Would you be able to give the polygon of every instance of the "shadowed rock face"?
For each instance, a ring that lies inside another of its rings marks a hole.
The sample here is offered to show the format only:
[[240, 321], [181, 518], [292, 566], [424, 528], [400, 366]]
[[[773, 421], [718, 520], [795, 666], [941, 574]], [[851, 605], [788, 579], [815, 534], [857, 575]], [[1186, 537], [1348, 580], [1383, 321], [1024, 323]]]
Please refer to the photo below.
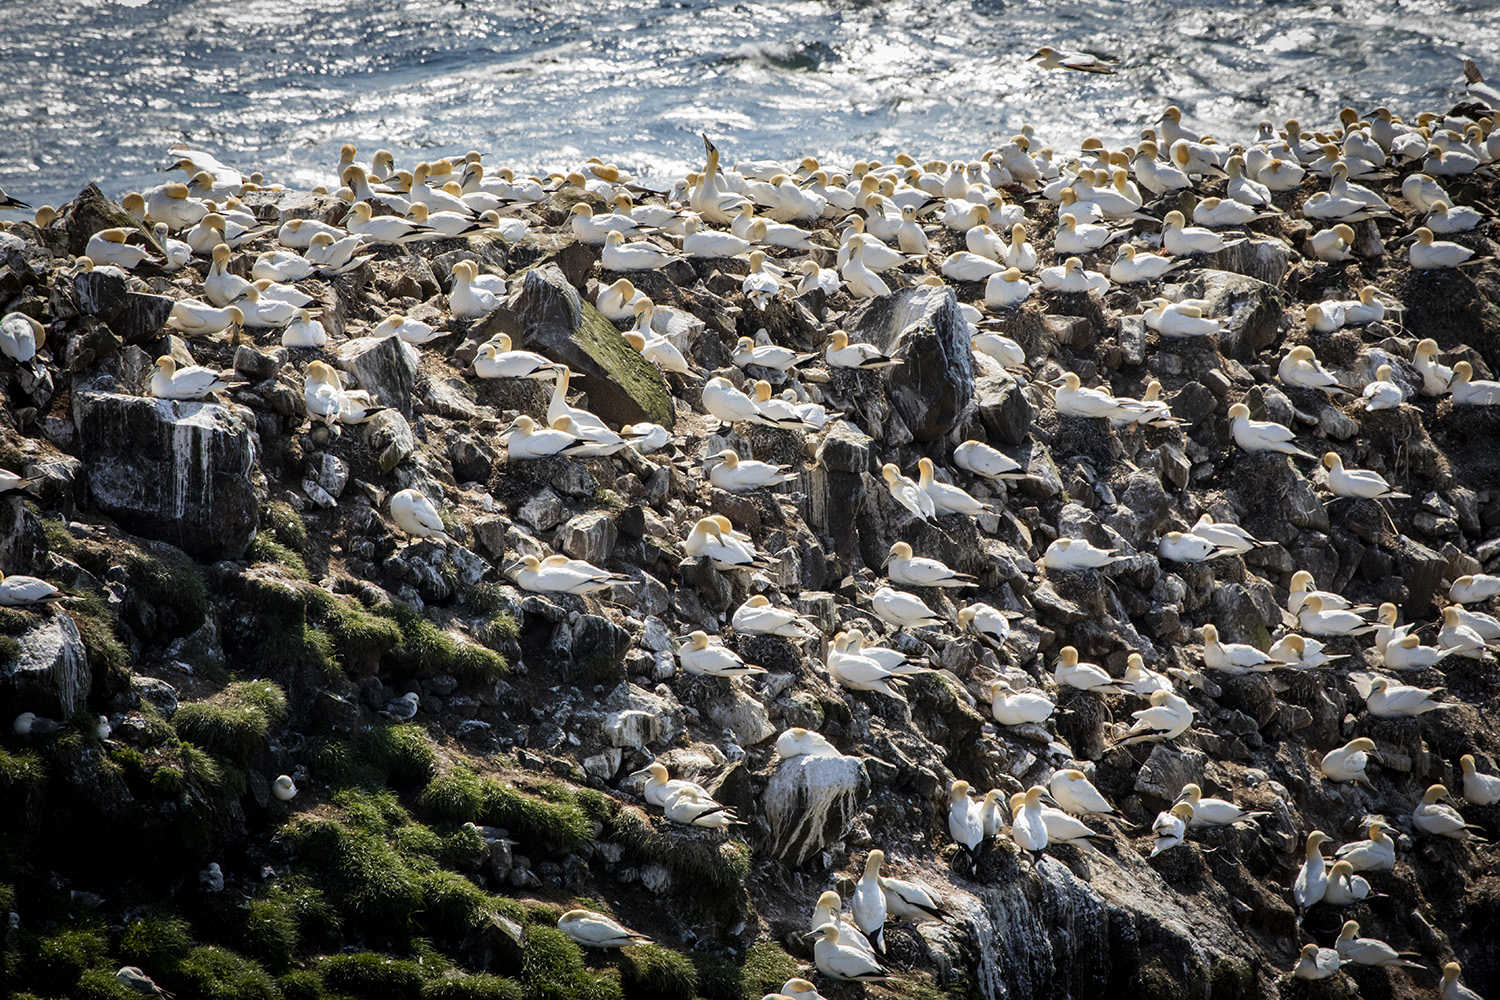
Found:
[[83, 390], [73, 395], [73, 417], [81, 450], [90, 456], [86, 476], [91, 503], [140, 535], [172, 543], [202, 560], [240, 556], [255, 534], [259, 507], [251, 479], [256, 457], [255, 436], [224, 407], [213, 403], [170, 401]]
[[916, 441], [936, 441], [951, 430], [974, 396], [974, 368], [967, 329], [953, 289], [917, 286], [874, 299], [849, 321], [859, 333], [853, 339], [871, 342], [887, 355], [900, 358], [906, 363], [886, 370], [889, 401]]

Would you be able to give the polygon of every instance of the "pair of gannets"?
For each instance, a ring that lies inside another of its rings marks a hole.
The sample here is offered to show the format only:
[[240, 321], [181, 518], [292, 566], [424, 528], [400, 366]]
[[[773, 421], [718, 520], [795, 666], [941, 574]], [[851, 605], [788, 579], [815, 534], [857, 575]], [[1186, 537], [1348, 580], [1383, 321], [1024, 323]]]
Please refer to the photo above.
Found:
[[513, 573], [515, 581], [523, 590], [544, 593], [592, 594], [617, 585], [627, 585], [635, 582], [630, 578], [595, 567], [583, 560], [572, 559], [559, 555], [550, 556], [543, 560], [534, 555], [525, 555]]

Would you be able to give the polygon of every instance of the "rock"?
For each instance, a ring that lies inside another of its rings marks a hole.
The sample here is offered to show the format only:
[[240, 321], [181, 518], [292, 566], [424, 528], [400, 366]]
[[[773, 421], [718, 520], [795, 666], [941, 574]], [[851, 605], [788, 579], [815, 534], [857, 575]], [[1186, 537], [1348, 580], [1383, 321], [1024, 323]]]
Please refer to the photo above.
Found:
[[536, 351], [568, 365], [582, 380], [575, 386], [588, 392], [590, 410], [613, 426], [646, 421], [672, 426], [675, 421], [674, 405], [661, 371], [635, 351], [591, 303], [583, 301], [556, 266], [547, 265], [527, 271], [521, 288], [510, 303], [523, 332], [522, 343], [515, 346]]
[[862, 762], [857, 758], [844, 756], [830, 757], [798, 756], [782, 762], [771, 777], [761, 803], [771, 829], [772, 853], [793, 867], [799, 866], [814, 854], [847, 835], [870, 787], [870, 779]]
[[313, 219], [329, 225], [340, 225], [349, 213], [349, 205], [334, 195], [321, 195], [308, 191], [263, 189], [244, 193], [240, 200], [260, 218], [271, 221], [278, 226], [293, 219]]
[[902, 359], [904, 364], [886, 369], [888, 395], [894, 410], [916, 441], [934, 441], [950, 431], [975, 394], [975, 374], [967, 327], [958, 307], [956, 295], [952, 287], [913, 286], [870, 300], [852, 312], [844, 324], [859, 333], [850, 339], [871, 342], [884, 353]]
[[92, 680], [87, 653], [76, 625], [71, 617], [59, 609], [37, 615], [38, 622], [14, 639], [18, 649], [14, 659], [0, 653], [0, 687], [11, 700], [9, 704], [47, 716], [69, 717], [84, 707]]
[[131, 676], [131, 689], [139, 702], [150, 704], [163, 718], [170, 719], [175, 713], [179, 704], [178, 692], [173, 685], [157, 678], [136, 674]]
[[370, 391], [380, 404], [393, 408], [407, 421], [412, 417], [412, 396], [419, 362], [416, 350], [397, 336], [379, 338], [360, 338], [346, 342], [338, 348], [337, 363], [339, 368], [354, 375], [359, 387]]
[[710, 719], [727, 730], [732, 740], [742, 746], [755, 745], [776, 735], [777, 729], [770, 724], [765, 706], [736, 685], [726, 682], [721, 695], [718, 691], [707, 703], [707, 712]]
[[1255, 354], [1273, 343], [1279, 330], [1284, 302], [1277, 285], [1246, 274], [1223, 271], [1204, 271], [1197, 279], [1203, 289], [1200, 297], [1209, 302], [1204, 315], [1226, 318], [1223, 331], [1218, 338], [1219, 349], [1224, 355], [1241, 360], [1252, 360]]
[[256, 458], [257, 438], [231, 411], [216, 403], [171, 401], [101, 392], [75, 391], [71, 413], [83, 453], [89, 456], [85, 477], [92, 505], [136, 533], [171, 543], [202, 559], [234, 558], [242, 554], [254, 536], [258, 520], [258, 505], [251, 477]]
[[1279, 287], [1288, 270], [1291, 260], [1291, 252], [1284, 242], [1274, 239], [1254, 238], [1211, 255], [1207, 258], [1223, 271], [1246, 276], [1272, 286]]
[[153, 337], [162, 330], [173, 307], [174, 300], [165, 296], [129, 291], [123, 278], [94, 270], [80, 275], [73, 281], [81, 311], [105, 321], [113, 333], [126, 343], [133, 343]]
[[563, 526], [559, 533], [559, 547], [569, 556], [589, 562], [600, 567], [611, 558], [616, 542], [617, 532], [613, 519], [601, 513], [591, 513], [574, 517]]
[[387, 409], [378, 412], [366, 422], [368, 439], [372, 447], [378, 451], [381, 471], [387, 474], [416, 453], [416, 442], [410, 425], [397, 409]]
[[1168, 802], [1174, 801], [1184, 785], [1191, 782], [1203, 785], [1208, 758], [1203, 752], [1192, 749], [1173, 750], [1161, 744], [1155, 744], [1145, 763], [1141, 765], [1134, 787], [1135, 792]]
[[[273, 378], [277, 373], [284, 359], [275, 355], [265, 354], [248, 345], [243, 344], [237, 347], [234, 355], [233, 366], [236, 371], [255, 381]], [[285, 355], [285, 349], [279, 353]]]
[[607, 619], [596, 615], [579, 615], [571, 630], [571, 649], [581, 677], [593, 681], [612, 681], [620, 678], [622, 665], [631, 645], [630, 633]]
[[651, 712], [634, 709], [628, 709], [608, 714], [604, 722], [604, 730], [612, 746], [640, 749], [657, 740], [661, 733], [661, 723], [658, 717]]
[[517, 517], [537, 531], [544, 531], [556, 526], [561, 519], [563, 511], [560, 497], [549, 488], [544, 487], [528, 500], [517, 512]]
[[832, 471], [857, 474], [869, 471], [873, 468], [872, 450], [873, 440], [845, 420], [833, 424], [818, 446], [816, 457], [816, 466]]
[[132, 238], [137, 238], [155, 254], [164, 257], [164, 251], [149, 227], [137, 221], [116, 202], [105, 197], [97, 185], [90, 182], [68, 205], [64, 206], [55, 225], [63, 228], [67, 234], [69, 253], [75, 256], [84, 255], [90, 236], [105, 229], [122, 228], [133, 231]]
[[1033, 408], [1016, 380], [1010, 377], [984, 376], [979, 378], [976, 387], [979, 400], [978, 415], [981, 422], [992, 438], [1011, 445], [1020, 445], [1027, 439], [1034, 416]]

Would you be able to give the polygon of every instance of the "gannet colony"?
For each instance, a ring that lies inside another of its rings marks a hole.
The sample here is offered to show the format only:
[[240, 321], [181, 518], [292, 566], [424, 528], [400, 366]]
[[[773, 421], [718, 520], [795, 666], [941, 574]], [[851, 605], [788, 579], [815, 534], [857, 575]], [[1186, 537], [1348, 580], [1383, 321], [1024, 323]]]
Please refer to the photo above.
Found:
[[[1500, 265], [1494, 260], [1500, 96], [1475, 75], [1453, 109], [1346, 108], [1336, 121], [1206, 138], [1173, 106], [1124, 147], [1048, 148], [1043, 124], [988, 149], [845, 163], [736, 161], [705, 136], [703, 168], [658, 191], [598, 157], [546, 178], [516, 177], [495, 153], [400, 165], [390, 153], [344, 147], [337, 190], [290, 191], [211, 148], [163, 150], [164, 184], [137, 193], [96, 186], [0, 231], [0, 682], [9, 711], [0, 759], [3, 986], [23, 997], [709, 999], [1500, 997], [1500, 878], [1494, 867], [1500, 796]], [[1099, 61], [1051, 51], [1046, 66], [1110, 73]]]

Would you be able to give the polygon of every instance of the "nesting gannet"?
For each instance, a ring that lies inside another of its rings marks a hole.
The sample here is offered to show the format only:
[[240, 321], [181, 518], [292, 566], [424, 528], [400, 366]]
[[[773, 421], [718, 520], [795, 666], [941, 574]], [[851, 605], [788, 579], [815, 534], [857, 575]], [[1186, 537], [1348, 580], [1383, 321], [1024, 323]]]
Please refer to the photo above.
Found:
[[776, 752], [782, 760], [800, 756], [837, 756], [841, 755], [835, 746], [819, 733], [799, 727], [793, 727], [786, 730], [779, 735], [775, 745]]
[[1368, 711], [1373, 715], [1381, 717], [1403, 717], [1414, 716], [1441, 709], [1453, 707], [1452, 703], [1446, 703], [1435, 700], [1441, 695], [1441, 689], [1432, 690], [1397, 684], [1384, 677], [1364, 674], [1350, 675], [1361, 695], [1365, 698]]
[[1168, 677], [1147, 668], [1141, 653], [1130, 653], [1127, 658], [1127, 666], [1122, 680], [1127, 690], [1135, 695], [1148, 698], [1155, 692], [1173, 693], [1174, 689]]
[[511, 338], [503, 333], [498, 333], [489, 341], [481, 345], [473, 363], [475, 375], [482, 379], [513, 378], [545, 379], [557, 376], [556, 365], [552, 360], [534, 352], [513, 349]]
[[1256, 539], [1241, 526], [1232, 522], [1216, 522], [1210, 513], [1204, 513], [1192, 528], [1190, 533], [1212, 543], [1222, 550], [1228, 550], [1236, 554], [1243, 554], [1250, 551], [1258, 545], [1266, 544]]
[[605, 238], [602, 260], [605, 271], [626, 272], [656, 269], [683, 258], [675, 255], [646, 242], [624, 243], [625, 235], [618, 230], [611, 230]]
[[833, 924], [839, 927], [842, 943], [856, 950], [872, 960], [878, 960], [878, 955], [871, 941], [855, 922], [841, 912], [842, 899], [838, 891], [828, 890], [822, 893], [816, 901], [811, 919], [811, 927], [815, 930], [825, 924]]
[[839, 686], [852, 690], [877, 692], [901, 701], [906, 701], [904, 696], [896, 685], [904, 682], [907, 670], [894, 668], [884, 665], [875, 658], [852, 651], [848, 633], [840, 633], [835, 639], [829, 651], [826, 664], [830, 675]]
[[272, 785], [272, 791], [276, 798], [282, 801], [291, 801], [298, 793], [298, 789], [293, 780], [290, 776], [284, 774], [276, 778]]
[[1055, 709], [1055, 704], [1042, 692], [1035, 690], [1016, 692], [1004, 679], [991, 682], [989, 689], [992, 715], [996, 722], [1009, 726], [1040, 723], [1049, 718]]
[[649, 943], [650, 939], [629, 930], [607, 916], [584, 909], [574, 909], [566, 912], [559, 918], [557, 926], [565, 935], [578, 944], [587, 947], [606, 949], [621, 948], [631, 945]]
[[702, 401], [705, 411], [722, 422], [730, 424], [741, 421], [756, 423], [769, 423], [761, 414], [754, 401], [720, 375], [708, 380], [702, 393]]
[[253, 284], [244, 288], [235, 300], [241, 312], [241, 325], [248, 329], [281, 329], [295, 320], [300, 305], [273, 298]]
[[1305, 859], [1293, 883], [1292, 890], [1294, 900], [1299, 908], [1304, 910], [1322, 901], [1328, 886], [1328, 878], [1326, 860], [1321, 852], [1321, 844], [1328, 839], [1328, 835], [1319, 830], [1313, 830], [1307, 837], [1305, 848]]
[[992, 358], [1006, 368], [1019, 368], [1025, 364], [1025, 354], [1020, 345], [1010, 338], [992, 331], [987, 331], [970, 336], [970, 345], [972, 352]]
[[1368, 826], [1368, 839], [1345, 844], [1336, 850], [1336, 857], [1350, 866], [1354, 871], [1391, 871], [1395, 862], [1395, 842], [1386, 831], [1388, 827], [1379, 821]]
[[814, 946], [814, 963], [820, 972], [834, 979], [846, 981], [869, 982], [884, 981], [888, 976], [888, 971], [874, 959], [856, 948], [840, 942], [840, 930], [836, 924], [828, 923], [813, 931], [819, 936]]
[[1291, 578], [1287, 610], [1289, 614], [1297, 614], [1308, 596], [1319, 597], [1324, 609], [1354, 610], [1360, 612], [1375, 610], [1366, 605], [1356, 605], [1339, 595], [1334, 593], [1315, 589], [1315, 582], [1312, 574], [1304, 570], [1297, 570]]
[[320, 420], [330, 428], [338, 419], [342, 411], [343, 393], [341, 378], [333, 367], [321, 361], [312, 361], [307, 368], [304, 385], [304, 404], [309, 418], [315, 421]]
[[[1278, 376], [1284, 384], [1300, 388], [1319, 389], [1330, 395], [1352, 395], [1353, 391], [1339, 383], [1337, 378], [1325, 369], [1317, 359], [1312, 349], [1304, 344], [1292, 348], [1282, 359], [1278, 368]], [[1315, 314], [1321, 316], [1324, 311], [1318, 306], [1308, 306], [1309, 320]]]
[[149, 384], [150, 393], [158, 399], [193, 401], [199, 400], [232, 384], [230, 372], [221, 372], [195, 365], [178, 368], [176, 360], [167, 354], [156, 360]]
[[1221, 547], [1209, 540], [1195, 534], [1176, 531], [1169, 531], [1159, 540], [1158, 553], [1161, 558], [1182, 563], [1197, 563], [1235, 554], [1235, 550]]
[[888, 915], [888, 906], [879, 871], [884, 861], [884, 853], [879, 849], [872, 849], [867, 856], [862, 876], [856, 883], [850, 902], [855, 925], [866, 937], [878, 952], [884, 952], [883, 928]]
[[1154, 857], [1185, 842], [1188, 826], [1193, 818], [1193, 807], [1189, 803], [1179, 802], [1157, 815], [1152, 825], [1153, 847], [1149, 857]]
[[[574, 433], [554, 428], [538, 428], [536, 423], [529, 415], [521, 414], [502, 433], [500, 439], [506, 444], [508, 460], [517, 461], [547, 457], [559, 454], [575, 454], [589, 447], [589, 443]], [[491, 348], [495, 345], [484, 345]]]
[[789, 609], [771, 606], [769, 599], [762, 595], [752, 595], [732, 615], [732, 626], [739, 633], [770, 634], [793, 638], [805, 638], [819, 633], [814, 624]]
[[1100, 549], [1084, 539], [1060, 537], [1050, 543], [1041, 560], [1042, 566], [1052, 570], [1072, 570], [1097, 569], [1125, 559], [1113, 549]]
[[872, 345], [865, 343], [850, 343], [847, 333], [835, 330], [830, 336], [830, 343], [825, 349], [824, 356], [829, 365], [835, 367], [861, 369], [874, 369], [903, 363], [885, 355]]
[[958, 513], [972, 516], [980, 513], [993, 512], [990, 506], [979, 501], [960, 488], [934, 479], [935, 466], [930, 458], [924, 456], [919, 459], [919, 479], [916, 487], [931, 499], [934, 513], [939, 516], [951, 513]]
[[1188, 303], [1174, 303], [1165, 298], [1159, 297], [1148, 301], [1142, 317], [1148, 327], [1167, 337], [1192, 337], [1217, 335], [1223, 332], [1222, 321], [1209, 317], [1205, 317], [1201, 306]]
[[1018, 463], [993, 447], [980, 441], [971, 439], [965, 441], [953, 450], [953, 464], [959, 468], [991, 480], [1001, 480], [1026, 478], [1027, 474]]
[[1150, 707], [1131, 713], [1134, 721], [1121, 745], [1173, 740], [1188, 730], [1192, 723], [1194, 710], [1185, 699], [1171, 691], [1159, 690], [1149, 695]]
[[704, 461], [716, 461], [709, 474], [709, 481], [715, 487], [734, 494], [795, 481], [799, 473], [789, 471], [784, 467], [752, 460], [742, 460], [732, 448], [709, 456]]
[[1427, 789], [1420, 804], [1412, 812], [1412, 822], [1415, 828], [1425, 833], [1461, 840], [1482, 840], [1470, 831], [1480, 828], [1472, 824], [1466, 824], [1457, 810], [1439, 801], [1450, 796], [1444, 785], [1434, 784]]
[[390, 509], [392, 517], [403, 532], [415, 538], [436, 538], [444, 542], [453, 542], [452, 538], [446, 533], [444, 523], [435, 505], [424, 495], [415, 489], [408, 488], [397, 493], [391, 498]]
[[936, 510], [932, 497], [920, 488], [917, 483], [902, 474], [894, 463], [886, 463], [882, 468], [882, 476], [892, 496], [907, 510], [921, 518], [930, 520], [936, 516]]
[[515, 571], [514, 579], [522, 589], [534, 592], [555, 592], [577, 594], [588, 594], [606, 590], [615, 585], [633, 582], [629, 578], [616, 575], [577, 560], [568, 560], [562, 565], [550, 562], [546, 564], [535, 555], [525, 555]]
[[1352, 227], [1342, 223], [1315, 233], [1308, 240], [1314, 255], [1321, 260], [1334, 263], [1347, 260], [1352, 256], [1356, 235]]
[[1210, 623], [1201, 627], [1204, 650], [1203, 660], [1206, 667], [1235, 675], [1251, 672], [1266, 672], [1277, 664], [1268, 654], [1248, 644], [1220, 642], [1216, 626]]
[[1413, 364], [1421, 375], [1423, 379], [1421, 391], [1424, 396], [1440, 396], [1446, 394], [1454, 376], [1453, 369], [1439, 363], [1435, 360], [1440, 349], [1436, 341], [1430, 338], [1419, 341], [1414, 351]]
[[1444, 965], [1442, 973], [1442, 981], [1440, 989], [1440, 1000], [1483, 1000], [1480, 995], [1464, 986], [1459, 980], [1462, 970], [1459, 962], [1451, 961]]
[[290, 249], [308, 251], [313, 244], [314, 238], [319, 235], [326, 235], [333, 241], [347, 238], [343, 229], [312, 219], [292, 219], [283, 224], [277, 232], [277, 241]]
[[637, 315], [636, 307], [641, 302], [650, 300], [644, 293], [638, 290], [628, 278], [620, 278], [611, 284], [600, 289], [595, 301], [596, 308], [609, 320], [617, 322], [633, 319]]
[[100, 231], [92, 235], [88, 241], [85, 253], [96, 265], [114, 265], [128, 270], [132, 270], [147, 261], [159, 262], [147, 248], [126, 244], [130, 231], [122, 228], [113, 228]]
[[1473, 405], [1500, 406], [1500, 381], [1486, 380], [1474, 380], [1472, 365], [1466, 360], [1460, 360], [1453, 367], [1453, 375], [1448, 387], [1454, 405]]
[[1315, 594], [1307, 594], [1297, 615], [1300, 628], [1305, 632], [1315, 636], [1362, 635], [1375, 631], [1379, 627], [1365, 620], [1362, 613], [1344, 609], [1326, 609], [1323, 598]]
[[1244, 239], [1228, 240], [1221, 234], [1200, 226], [1187, 226], [1183, 212], [1174, 210], [1167, 213], [1163, 223], [1162, 246], [1169, 253], [1176, 256], [1216, 252], [1242, 244]]
[[1343, 746], [1330, 751], [1321, 758], [1320, 768], [1325, 777], [1336, 782], [1351, 782], [1373, 787], [1365, 772], [1370, 752], [1375, 750], [1375, 743], [1368, 738], [1361, 737], [1351, 740]]
[[18, 312], [12, 312], [0, 317], [0, 353], [21, 365], [37, 369], [36, 352], [45, 341], [45, 328], [34, 318]]
[[1375, 380], [1367, 384], [1362, 391], [1362, 404], [1367, 411], [1398, 409], [1405, 398], [1404, 390], [1393, 379], [1393, 370], [1390, 365], [1380, 365], [1377, 370]]
[[1253, 453], [1267, 451], [1315, 460], [1314, 456], [1296, 447], [1293, 443], [1295, 435], [1289, 428], [1275, 422], [1251, 420], [1249, 407], [1243, 403], [1235, 403], [1229, 409], [1232, 437], [1242, 450]]
[[1111, 265], [1108, 276], [1111, 281], [1118, 284], [1126, 284], [1158, 280], [1166, 274], [1187, 265], [1168, 257], [1149, 253], [1139, 254], [1135, 246], [1127, 243], [1120, 247], [1114, 260]]
[[1179, 801], [1186, 801], [1194, 807], [1194, 815], [1189, 825], [1194, 827], [1227, 825], [1272, 814], [1261, 810], [1254, 812], [1244, 810], [1231, 802], [1222, 799], [1202, 797], [1201, 788], [1195, 783], [1190, 782], [1184, 785], [1179, 795]]
[[1500, 575], [1485, 574], [1484, 573], [1459, 576], [1450, 587], [1449, 598], [1459, 604], [1478, 603], [1500, 595]]
[[1058, 413], [1087, 418], [1102, 418], [1106, 419], [1130, 415], [1129, 410], [1105, 389], [1084, 388], [1077, 373], [1065, 372], [1061, 378], [1062, 384], [1056, 388], [1054, 403]]
[[374, 216], [370, 203], [360, 200], [354, 204], [344, 222], [347, 232], [352, 235], [359, 235], [370, 242], [380, 244], [404, 244], [439, 236], [434, 229], [407, 219], [394, 216]]
[[1348, 906], [1371, 897], [1371, 889], [1368, 881], [1362, 877], [1354, 874], [1354, 867], [1349, 861], [1340, 859], [1334, 862], [1329, 869], [1323, 902], [1333, 906]]
[[[780, 995], [785, 997], [789, 1000], [827, 1000], [816, 989], [812, 983], [804, 979], [798, 978], [793, 978], [786, 981], [781, 988]], [[765, 995], [780, 1000], [776, 994]], [[761, 999], [766, 1000], [766, 996]]]
[[816, 353], [800, 353], [775, 345], [767, 345], [757, 346], [751, 337], [740, 337], [731, 356], [733, 361], [742, 368], [751, 365], [756, 365], [784, 372], [817, 357]]
[[1103, 295], [1109, 291], [1109, 279], [1101, 273], [1085, 269], [1079, 257], [1068, 257], [1062, 266], [1043, 268], [1036, 273], [1043, 288], [1053, 291], [1075, 294], [1093, 292]]
[[1060, 687], [1066, 686], [1101, 694], [1119, 694], [1124, 692], [1109, 674], [1100, 666], [1085, 662], [1080, 662], [1078, 650], [1069, 644], [1061, 649], [1054, 668], [1053, 680]]
[[327, 333], [320, 319], [314, 317], [312, 313], [306, 309], [299, 308], [295, 310], [292, 321], [282, 331], [280, 340], [283, 347], [318, 348], [325, 346], [328, 341]]
[[1113, 808], [1082, 771], [1075, 769], [1063, 769], [1054, 772], [1049, 781], [1048, 789], [1060, 808], [1067, 812], [1079, 815], [1114, 813]]
[[1390, 967], [1425, 968], [1418, 963], [1409, 961], [1383, 940], [1358, 936], [1360, 927], [1357, 921], [1347, 920], [1343, 925], [1335, 946], [1340, 957], [1355, 964]]
[[872, 856], [878, 856], [875, 867], [878, 884], [884, 895], [888, 918], [905, 920], [914, 923], [932, 920], [940, 920], [946, 913], [940, 896], [928, 886], [906, 880], [882, 876], [878, 873], [885, 860], [883, 851], [871, 851]]
[[1411, 266], [1417, 269], [1444, 269], [1457, 267], [1474, 256], [1474, 251], [1457, 243], [1435, 240], [1433, 232], [1425, 226], [1418, 228], [1410, 238], [1415, 240], [1409, 248], [1408, 252]]
[[817, 262], [809, 259], [801, 262], [799, 269], [803, 275], [793, 294], [800, 296], [806, 294], [814, 289], [821, 290], [825, 297], [836, 295], [843, 283], [837, 269], [820, 267]]
[[883, 565], [887, 570], [889, 579], [894, 583], [921, 587], [960, 588], [977, 585], [977, 579], [971, 575], [956, 572], [938, 560], [925, 557], [914, 557], [911, 545], [903, 540], [893, 544]]
[[1012, 840], [1023, 850], [1037, 852], [1045, 850], [1049, 842], [1049, 828], [1043, 814], [1043, 802], [1047, 792], [1043, 787], [1034, 785], [1024, 793], [1018, 793], [1010, 798], [1012, 814], [1011, 833]]
[[895, 590], [888, 586], [881, 586], [870, 596], [871, 606], [876, 615], [889, 624], [899, 629], [906, 629], [930, 627], [941, 624], [941, 620], [937, 618], [932, 610], [919, 598], [913, 595]]
[[1316, 981], [1329, 978], [1337, 973], [1343, 961], [1335, 949], [1321, 948], [1316, 943], [1310, 943], [1302, 947], [1299, 959], [1292, 971], [1293, 976], [1300, 979]]
[[1481, 806], [1490, 805], [1500, 802], [1500, 777], [1482, 773], [1477, 770], [1474, 755], [1465, 753], [1460, 760], [1463, 777], [1463, 797], [1466, 803]]

